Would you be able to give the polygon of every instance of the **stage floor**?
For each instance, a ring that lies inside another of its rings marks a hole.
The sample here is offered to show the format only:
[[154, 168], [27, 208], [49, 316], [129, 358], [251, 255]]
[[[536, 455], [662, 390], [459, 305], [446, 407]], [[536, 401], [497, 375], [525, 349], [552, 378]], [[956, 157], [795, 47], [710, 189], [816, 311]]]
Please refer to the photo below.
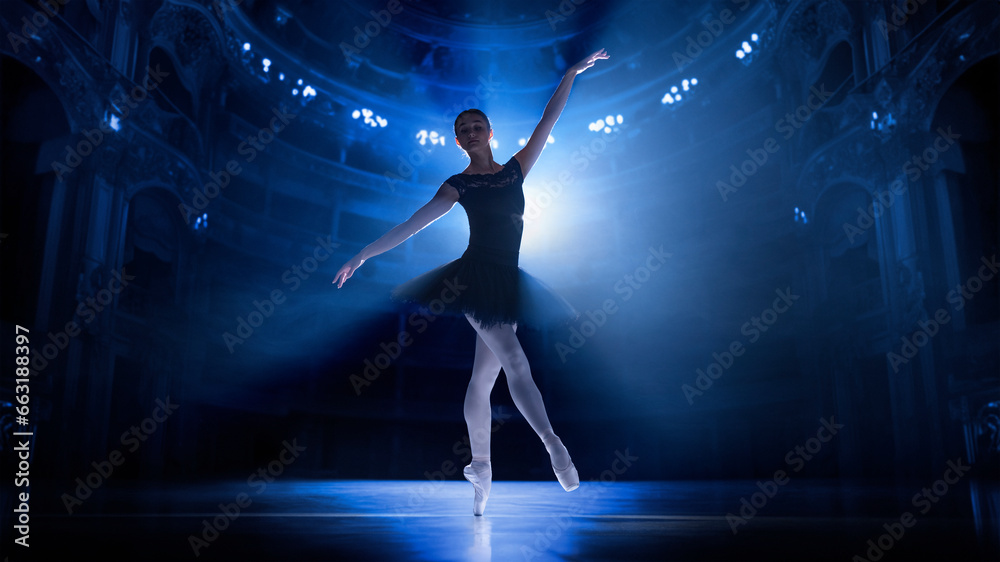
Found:
[[[834, 480], [793, 482], [760, 493], [756, 481], [720, 482], [585, 482], [575, 492], [565, 493], [556, 482], [495, 482], [484, 517], [472, 516], [472, 486], [464, 481], [357, 481], [278, 479], [266, 484], [262, 480], [143, 485], [107, 482], [69, 516], [59, 503], [31, 508], [30, 558], [21, 547], [10, 552], [10, 538], [3, 540], [11, 559], [65, 559], [65, 552], [79, 552], [79, 560], [426, 560], [430, 561], [615, 560], [886, 560], [998, 560], [997, 483], [955, 485], [927, 507], [912, 500], [922, 487], [849, 484]], [[46, 503], [74, 490], [44, 486]], [[732, 531], [742, 508], [747, 517]], [[753, 514], [740, 501], [758, 505]]]

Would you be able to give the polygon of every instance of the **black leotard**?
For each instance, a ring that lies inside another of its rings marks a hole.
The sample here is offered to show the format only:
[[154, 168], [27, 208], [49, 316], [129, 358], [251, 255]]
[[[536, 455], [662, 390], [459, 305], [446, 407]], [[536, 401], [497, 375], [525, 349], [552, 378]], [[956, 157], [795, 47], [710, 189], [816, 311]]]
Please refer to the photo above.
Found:
[[541, 282], [518, 267], [518, 258], [523, 226], [524, 197], [523, 192], [523, 176], [518, 161], [512, 156], [500, 171], [492, 174], [456, 174], [446, 181], [459, 192], [459, 201], [468, 215], [470, 231], [469, 245], [462, 257], [408, 281], [392, 291], [394, 299], [426, 305], [433, 314], [467, 314], [486, 327], [516, 323], [540, 327], [576, 318], [577, 313], [569, 304]]

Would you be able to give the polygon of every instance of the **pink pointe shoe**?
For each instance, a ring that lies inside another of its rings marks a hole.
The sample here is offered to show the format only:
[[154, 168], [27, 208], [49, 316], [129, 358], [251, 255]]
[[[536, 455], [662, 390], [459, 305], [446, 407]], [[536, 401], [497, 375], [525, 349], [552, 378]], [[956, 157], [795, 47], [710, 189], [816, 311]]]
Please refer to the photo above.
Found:
[[[578, 488], [580, 483], [577, 469], [570, 458], [568, 466], [564, 468], [556, 468], [554, 464], [552, 466], [555, 476], [565, 491], [569, 492]], [[543, 441], [544, 444], [551, 457], [553, 448], [561, 448], [565, 451], [565, 447], [557, 436], [553, 435]]]

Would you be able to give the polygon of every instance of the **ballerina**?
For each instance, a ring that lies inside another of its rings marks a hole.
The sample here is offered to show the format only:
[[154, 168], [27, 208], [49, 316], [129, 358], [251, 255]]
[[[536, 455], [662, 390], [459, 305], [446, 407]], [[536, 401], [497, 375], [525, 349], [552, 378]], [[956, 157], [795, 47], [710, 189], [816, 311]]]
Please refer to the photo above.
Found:
[[468, 109], [459, 114], [454, 125], [457, 145], [465, 151], [471, 161], [464, 171], [444, 181], [433, 198], [410, 217], [361, 250], [341, 267], [333, 281], [339, 289], [366, 260], [392, 249], [451, 210], [459, 202], [467, 212], [470, 228], [469, 246], [462, 257], [404, 283], [392, 291], [395, 299], [426, 304], [433, 301], [447, 313], [464, 314], [477, 333], [474, 365], [463, 408], [473, 457], [462, 473], [474, 485], [473, 515], [483, 515], [492, 480], [490, 449], [491, 420], [490, 395], [502, 366], [516, 407], [544, 443], [556, 478], [567, 492], [579, 487], [579, 475], [566, 448], [551, 427], [540, 393], [531, 376], [529, 364], [515, 334], [518, 323], [540, 326], [577, 317], [572, 307], [541, 282], [517, 267], [524, 208], [523, 181], [537, 160], [566, 103], [575, 77], [609, 55], [602, 48], [568, 69], [547, 104], [541, 118], [524, 147], [502, 165], [494, 160], [490, 141], [494, 134], [487, 115], [478, 109]]

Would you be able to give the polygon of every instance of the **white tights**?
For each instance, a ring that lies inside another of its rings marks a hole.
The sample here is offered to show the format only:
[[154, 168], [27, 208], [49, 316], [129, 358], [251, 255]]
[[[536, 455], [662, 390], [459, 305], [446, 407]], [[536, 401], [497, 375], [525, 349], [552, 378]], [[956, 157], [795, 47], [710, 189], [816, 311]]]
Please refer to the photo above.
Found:
[[510, 393], [517, 408], [549, 450], [553, 467], [564, 468], [570, 464], [569, 454], [553, 432], [539, 391], [532, 378], [528, 362], [515, 333], [516, 325], [506, 324], [487, 329], [467, 315], [470, 322], [477, 332], [477, 339], [473, 371], [465, 399], [464, 412], [474, 461], [490, 461], [491, 416], [490, 395], [502, 366], [506, 375]]

